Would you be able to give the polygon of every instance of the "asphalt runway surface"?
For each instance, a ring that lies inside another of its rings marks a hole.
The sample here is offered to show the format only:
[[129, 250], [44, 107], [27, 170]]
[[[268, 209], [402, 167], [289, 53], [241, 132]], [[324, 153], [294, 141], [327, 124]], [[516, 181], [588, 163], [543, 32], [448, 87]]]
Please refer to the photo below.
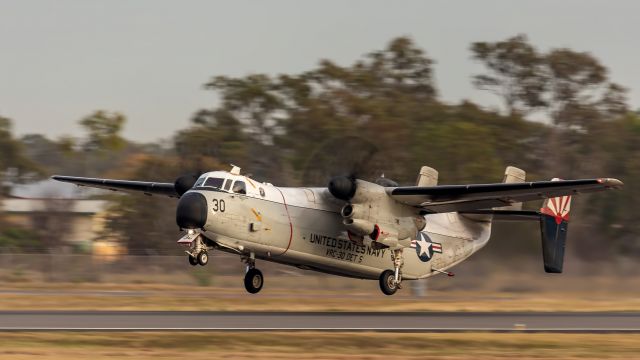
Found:
[[640, 312], [593, 312], [587, 313], [555, 312], [417, 312], [385, 313], [367, 312], [200, 312], [178, 311], [1, 311], [0, 316], [0, 331], [34, 331], [57, 330], [85, 331], [92, 330], [155, 331], [180, 330], [305, 330], [338, 331], [390, 331], [423, 332], [487, 331], [507, 332], [512, 331], [557, 332], [635, 332], [640, 333]]

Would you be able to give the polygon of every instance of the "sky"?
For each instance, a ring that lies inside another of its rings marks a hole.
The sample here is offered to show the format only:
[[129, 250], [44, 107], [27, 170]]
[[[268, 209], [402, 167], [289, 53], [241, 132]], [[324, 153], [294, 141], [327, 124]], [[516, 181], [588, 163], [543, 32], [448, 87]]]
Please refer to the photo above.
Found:
[[476, 41], [498, 41], [523, 32], [539, 50], [562, 47], [591, 52], [610, 70], [612, 79], [628, 88], [631, 108], [640, 108], [640, 49], [636, 40], [640, 30], [640, 1], [546, 0], [515, 1], [511, 0], [443, 0], [421, 1], [333, 0], [195, 1], [140, 0], [132, 1], [63, 0], [0, 0], [0, 116], [12, 118], [16, 134], [41, 133], [54, 138], [63, 135], [80, 136], [82, 131], [77, 124], [80, 119], [98, 109], [121, 112], [129, 118], [123, 135], [129, 139], [144, 142], [170, 138], [175, 131], [188, 126], [191, 115], [199, 109], [216, 106], [216, 94], [203, 89], [203, 84], [216, 75], [241, 76], [253, 73], [297, 73], [312, 69], [320, 59], [328, 58], [344, 65], [350, 64], [366, 53], [384, 48], [393, 37], [409, 36], [437, 62], [434, 67], [437, 87], [442, 100], [453, 104], [467, 98], [486, 107], [498, 107], [499, 99], [473, 88], [470, 78], [483, 69], [470, 58], [469, 45]]

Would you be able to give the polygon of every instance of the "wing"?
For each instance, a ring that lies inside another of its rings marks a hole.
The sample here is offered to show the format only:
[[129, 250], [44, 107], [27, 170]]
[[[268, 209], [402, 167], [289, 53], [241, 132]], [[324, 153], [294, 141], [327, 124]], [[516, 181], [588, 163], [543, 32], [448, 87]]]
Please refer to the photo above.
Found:
[[158, 195], [179, 198], [173, 183], [148, 182], [120, 180], [78, 177], [54, 175], [52, 179], [63, 182], [73, 183], [79, 186], [83, 186], [106, 189], [114, 191], [137, 192], [141, 192], [147, 195]]
[[399, 187], [387, 189], [388, 194], [399, 202], [422, 208], [429, 213], [437, 213], [474, 210], [505, 206], [515, 203], [583, 193], [594, 192], [614, 188], [619, 188], [624, 185], [620, 180], [608, 178], [595, 179], [569, 180], [513, 183], [477, 184], [469, 185], [447, 185], [428, 187]]

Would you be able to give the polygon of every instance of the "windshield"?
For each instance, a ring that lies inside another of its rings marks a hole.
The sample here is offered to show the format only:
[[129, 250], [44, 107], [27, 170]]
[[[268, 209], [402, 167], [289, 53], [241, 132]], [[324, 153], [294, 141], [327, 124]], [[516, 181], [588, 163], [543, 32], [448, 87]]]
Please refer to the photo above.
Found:
[[209, 177], [204, 184], [205, 187], [208, 187], [221, 188], [221, 187], [224, 180], [225, 179], [219, 178]]

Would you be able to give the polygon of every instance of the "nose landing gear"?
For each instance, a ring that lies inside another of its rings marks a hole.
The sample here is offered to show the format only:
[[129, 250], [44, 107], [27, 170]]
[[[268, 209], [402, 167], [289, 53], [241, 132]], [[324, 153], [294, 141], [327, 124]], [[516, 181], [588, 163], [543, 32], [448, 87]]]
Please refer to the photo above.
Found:
[[208, 264], [208, 248], [204, 242], [201, 235], [195, 234], [190, 231], [187, 235], [178, 241], [178, 243], [189, 245], [189, 250], [184, 251], [187, 253], [190, 265], [194, 266], [198, 265], [204, 266]]

